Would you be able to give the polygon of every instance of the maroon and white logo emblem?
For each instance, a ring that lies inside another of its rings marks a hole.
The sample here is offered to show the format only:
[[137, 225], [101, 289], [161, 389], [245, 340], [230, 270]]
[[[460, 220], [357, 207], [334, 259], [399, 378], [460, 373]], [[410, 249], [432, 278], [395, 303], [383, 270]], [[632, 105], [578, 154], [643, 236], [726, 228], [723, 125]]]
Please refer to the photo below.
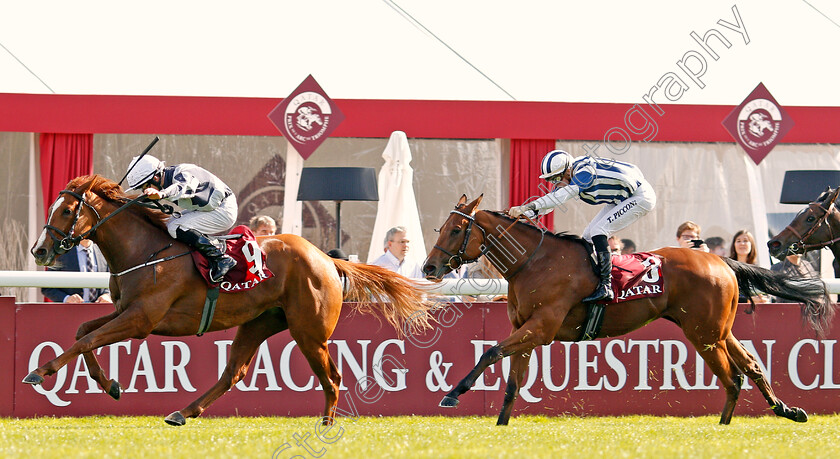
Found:
[[318, 84], [311, 75], [289, 96], [285, 99], [267, 116], [291, 143], [304, 159], [307, 159], [338, 125], [344, 118], [343, 114]]
[[764, 86], [761, 82], [750, 95], [737, 107], [731, 112], [723, 122], [724, 127], [743, 148], [756, 164], [760, 163], [790, 129], [794, 124], [792, 120]]

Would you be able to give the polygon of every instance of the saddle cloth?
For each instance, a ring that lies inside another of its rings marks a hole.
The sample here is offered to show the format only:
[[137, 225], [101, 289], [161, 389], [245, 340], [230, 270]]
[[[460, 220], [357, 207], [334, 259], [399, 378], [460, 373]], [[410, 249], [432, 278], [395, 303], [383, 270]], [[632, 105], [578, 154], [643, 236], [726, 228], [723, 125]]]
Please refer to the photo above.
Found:
[[193, 250], [191, 252], [195, 265], [209, 287], [214, 288], [218, 286], [222, 292], [229, 293], [250, 290], [261, 282], [274, 276], [265, 264], [266, 256], [258, 244], [252, 231], [246, 225], [239, 225], [230, 230], [229, 235], [242, 235], [241, 237], [224, 240], [226, 247], [225, 253], [234, 258], [237, 262], [236, 266], [227, 273], [221, 283], [215, 284], [210, 281], [209, 273], [210, 265], [206, 257], [197, 251]]
[[615, 298], [612, 302], [602, 302], [609, 304], [619, 303], [649, 297], [656, 297], [662, 295], [664, 282], [661, 269], [661, 256], [646, 252], [641, 252], [632, 254], [612, 256], [613, 265], [611, 274], [612, 286]]

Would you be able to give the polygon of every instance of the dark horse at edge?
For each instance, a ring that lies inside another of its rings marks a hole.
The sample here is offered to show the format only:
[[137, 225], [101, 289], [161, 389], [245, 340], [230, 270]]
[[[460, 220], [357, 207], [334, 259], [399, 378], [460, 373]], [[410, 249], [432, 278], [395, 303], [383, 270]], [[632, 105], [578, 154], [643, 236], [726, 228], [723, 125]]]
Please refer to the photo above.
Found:
[[776, 236], [768, 241], [768, 247], [771, 255], [779, 259], [783, 259], [788, 255], [804, 254], [809, 251], [822, 249], [826, 247], [831, 250], [836, 260], [840, 260], [840, 212], [837, 207], [836, 202], [840, 193], [840, 187], [834, 189], [830, 188], [818, 196], [816, 200], [812, 202], [795, 216], [793, 220]]
[[[486, 256], [508, 279], [508, 314], [513, 330], [511, 335], [486, 351], [472, 371], [447, 394], [439, 404], [443, 407], [456, 407], [459, 397], [470, 389], [487, 367], [506, 357], [512, 358], [503, 404], [497, 424], [507, 425], [533, 349], [556, 340], [576, 341], [586, 318], [586, 306], [581, 301], [595, 289], [597, 279], [590, 263], [590, 247], [579, 236], [553, 235], [500, 213], [476, 209], [482, 197], [470, 202], [463, 195], [440, 229], [440, 235], [422, 270], [429, 280], [438, 280], [458, 265]], [[803, 319], [820, 335], [829, 325], [835, 311], [821, 279], [795, 279], [754, 266], [691, 249], [663, 248], [652, 252], [662, 257], [660, 269], [664, 279], [663, 296], [635, 300], [605, 307], [603, 326], [597, 337], [611, 337], [625, 334], [663, 317], [679, 326], [723, 386], [727, 396], [719, 423], [728, 424], [731, 420], [745, 374], [752, 380], [776, 415], [804, 423], [808, 416], [801, 408], [789, 407], [776, 396], [757, 361], [731, 333], [737, 310], [739, 290], [765, 292], [802, 304]]]

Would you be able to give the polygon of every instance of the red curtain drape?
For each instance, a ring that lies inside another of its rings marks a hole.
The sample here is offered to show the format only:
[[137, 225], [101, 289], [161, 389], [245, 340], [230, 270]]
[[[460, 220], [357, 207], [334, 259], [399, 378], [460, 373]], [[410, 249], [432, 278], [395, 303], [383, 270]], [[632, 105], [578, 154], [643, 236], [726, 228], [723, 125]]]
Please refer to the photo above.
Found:
[[[510, 206], [519, 205], [545, 194], [552, 186], [539, 178], [540, 163], [545, 154], [555, 149], [555, 139], [512, 139], [510, 157]], [[553, 231], [553, 213], [547, 216], [541, 217], [543, 225], [548, 229]]]
[[41, 177], [45, 216], [58, 194], [72, 179], [82, 175], [90, 175], [93, 171], [93, 134], [65, 134], [43, 133], [39, 135]]

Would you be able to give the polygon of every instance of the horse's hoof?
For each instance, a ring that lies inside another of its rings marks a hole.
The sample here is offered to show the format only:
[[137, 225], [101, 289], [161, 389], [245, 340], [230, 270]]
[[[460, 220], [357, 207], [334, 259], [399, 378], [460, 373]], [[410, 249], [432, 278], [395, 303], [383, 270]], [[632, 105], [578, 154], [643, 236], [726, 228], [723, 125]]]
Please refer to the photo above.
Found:
[[446, 395], [439, 404], [440, 407], [455, 407], [459, 404], [459, 400], [457, 398]]
[[22, 381], [23, 383], [28, 384], [35, 385], [39, 385], [44, 382], [44, 378], [41, 376], [33, 372], [30, 372]]
[[119, 399], [121, 395], [121, 387], [119, 383], [115, 380], [111, 379], [111, 385], [107, 393], [110, 396], [115, 400], [119, 400]]
[[176, 411], [167, 416], [164, 420], [167, 424], [174, 426], [182, 426], [186, 423], [186, 419], [184, 417], [180, 412]]
[[808, 416], [806, 412], [800, 408], [794, 408], [795, 414], [793, 420], [796, 422], [807, 422], [808, 418]]

